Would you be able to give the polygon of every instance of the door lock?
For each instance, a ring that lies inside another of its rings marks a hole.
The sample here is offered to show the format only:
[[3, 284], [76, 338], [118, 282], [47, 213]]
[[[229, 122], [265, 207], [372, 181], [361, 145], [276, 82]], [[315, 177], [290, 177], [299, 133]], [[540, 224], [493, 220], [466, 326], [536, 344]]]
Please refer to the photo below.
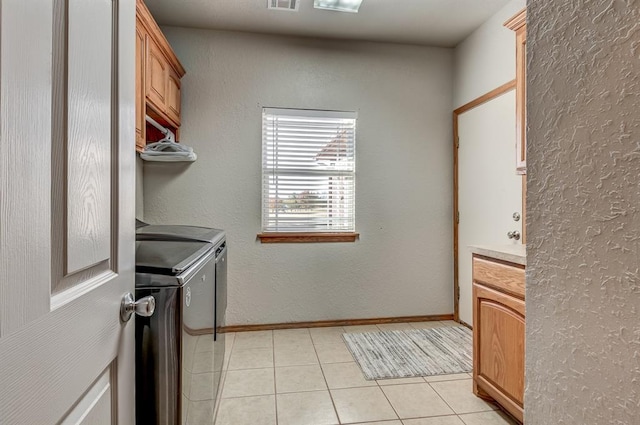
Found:
[[506, 234], [509, 239], [520, 240], [521, 235], [519, 231], [515, 230], [516, 231], [510, 231]]

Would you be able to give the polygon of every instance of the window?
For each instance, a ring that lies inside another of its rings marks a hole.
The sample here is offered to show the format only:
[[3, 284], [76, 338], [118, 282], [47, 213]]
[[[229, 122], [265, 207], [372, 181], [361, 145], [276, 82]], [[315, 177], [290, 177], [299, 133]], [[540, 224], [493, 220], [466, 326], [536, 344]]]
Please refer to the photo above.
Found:
[[355, 240], [355, 164], [355, 146], [356, 112], [349, 112], [263, 108], [262, 135], [263, 150], [262, 161], [262, 232], [260, 236], [263, 242], [273, 233], [284, 234], [311, 234], [332, 233], [335, 239], [335, 233], [351, 234]]

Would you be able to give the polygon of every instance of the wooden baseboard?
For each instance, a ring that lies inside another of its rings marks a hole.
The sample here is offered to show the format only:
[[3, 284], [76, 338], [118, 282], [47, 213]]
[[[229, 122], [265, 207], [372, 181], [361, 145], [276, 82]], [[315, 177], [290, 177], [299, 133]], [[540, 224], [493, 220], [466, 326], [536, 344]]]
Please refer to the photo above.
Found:
[[474, 328], [469, 324], [461, 320], [457, 320], [457, 322], [471, 330]]
[[447, 314], [445, 315], [411, 316], [399, 317], [378, 318], [362, 319], [328, 320], [322, 321], [300, 322], [247, 325], [235, 325], [223, 327], [221, 332], [245, 332], [250, 331], [273, 330], [303, 328], [312, 328], [342, 326], [371, 325], [381, 324], [413, 322], [453, 320], [453, 314]]

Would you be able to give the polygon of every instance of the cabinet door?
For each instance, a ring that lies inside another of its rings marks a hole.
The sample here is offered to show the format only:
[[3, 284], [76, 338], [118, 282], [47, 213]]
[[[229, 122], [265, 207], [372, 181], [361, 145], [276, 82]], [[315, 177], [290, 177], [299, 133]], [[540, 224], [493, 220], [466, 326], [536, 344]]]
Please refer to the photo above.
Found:
[[165, 112], [168, 71], [168, 65], [165, 58], [157, 44], [151, 37], [147, 36], [147, 50], [146, 89], [146, 96], [148, 100], [155, 109], [160, 112]]
[[498, 402], [517, 418], [522, 421], [523, 415], [524, 379], [525, 320], [524, 312], [525, 301], [505, 294], [474, 282], [474, 378], [478, 387]]
[[139, 150], [143, 149], [146, 143], [146, 124], [145, 117], [146, 113], [145, 98], [145, 86], [144, 82], [145, 68], [145, 34], [140, 23], [137, 21], [136, 30], [136, 82], [135, 86], [136, 98], [136, 148]]
[[167, 85], [166, 112], [170, 119], [172, 119], [179, 127], [180, 123], [180, 114], [181, 92], [180, 79], [173, 69], [169, 67], [169, 71]]

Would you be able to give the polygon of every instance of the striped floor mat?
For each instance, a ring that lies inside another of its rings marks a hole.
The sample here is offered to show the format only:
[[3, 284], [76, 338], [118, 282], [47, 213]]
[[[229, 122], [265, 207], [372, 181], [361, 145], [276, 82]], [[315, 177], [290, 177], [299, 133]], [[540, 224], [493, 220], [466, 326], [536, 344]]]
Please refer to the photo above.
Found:
[[428, 329], [397, 331], [389, 331], [358, 333], [344, 333], [343, 337], [349, 350], [360, 367], [367, 380], [413, 377], [470, 372], [472, 368], [472, 333], [468, 328], [461, 326], [444, 327]]

